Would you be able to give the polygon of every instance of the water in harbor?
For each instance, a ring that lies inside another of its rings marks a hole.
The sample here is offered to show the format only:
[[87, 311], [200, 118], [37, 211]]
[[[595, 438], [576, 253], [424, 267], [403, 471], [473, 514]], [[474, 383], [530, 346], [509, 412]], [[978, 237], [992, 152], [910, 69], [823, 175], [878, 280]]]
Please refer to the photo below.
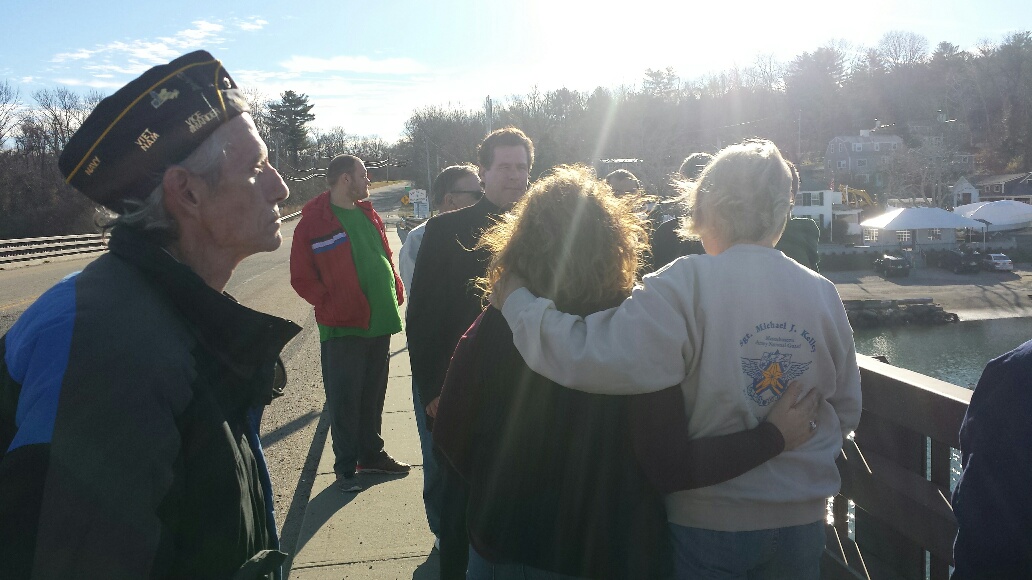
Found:
[[[1032, 318], [1007, 318], [1003, 319], [961, 322], [943, 325], [921, 326], [916, 325], [891, 327], [854, 329], [854, 337], [857, 353], [869, 355], [885, 355], [891, 364], [967, 388], [974, 388], [987, 362], [1032, 339]], [[961, 469], [959, 452], [953, 451], [950, 490], [955, 487]]]
[[857, 353], [869, 355], [885, 355], [890, 364], [927, 375], [963, 387], [974, 388], [986, 363], [1032, 338], [1032, 318], [1008, 318], [1004, 319], [971, 321], [929, 326], [905, 326], [855, 329], [854, 336]]

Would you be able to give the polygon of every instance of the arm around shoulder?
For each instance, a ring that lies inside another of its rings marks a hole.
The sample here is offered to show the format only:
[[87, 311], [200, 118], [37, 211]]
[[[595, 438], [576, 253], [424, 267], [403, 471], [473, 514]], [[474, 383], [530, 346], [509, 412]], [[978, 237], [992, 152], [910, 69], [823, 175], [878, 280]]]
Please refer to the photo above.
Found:
[[523, 287], [512, 292], [505, 302], [502, 311], [513, 332], [514, 342], [530, 369], [564, 386], [586, 392], [605, 394], [631, 394], [652, 392], [683, 382], [692, 348], [690, 327], [694, 324], [691, 313], [685, 312], [683, 298], [676, 288], [683, 274], [676, 268], [669, 268], [658, 274], [647, 278], [644, 287], [639, 286], [619, 306], [584, 317], [558, 312], [550, 300], [536, 297]]

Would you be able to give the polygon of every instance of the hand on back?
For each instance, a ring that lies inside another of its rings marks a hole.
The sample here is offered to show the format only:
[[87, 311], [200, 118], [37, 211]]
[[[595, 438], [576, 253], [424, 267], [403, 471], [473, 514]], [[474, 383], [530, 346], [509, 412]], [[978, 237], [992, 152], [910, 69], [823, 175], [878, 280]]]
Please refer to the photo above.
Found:
[[779, 429], [785, 441], [785, 451], [794, 449], [811, 439], [816, 431], [818, 410], [823, 398], [817, 389], [812, 389], [804, 396], [800, 397], [804, 386], [798, 381], [792, 381], [785, 392], [766, 417], [765, 421], [773, 424]]

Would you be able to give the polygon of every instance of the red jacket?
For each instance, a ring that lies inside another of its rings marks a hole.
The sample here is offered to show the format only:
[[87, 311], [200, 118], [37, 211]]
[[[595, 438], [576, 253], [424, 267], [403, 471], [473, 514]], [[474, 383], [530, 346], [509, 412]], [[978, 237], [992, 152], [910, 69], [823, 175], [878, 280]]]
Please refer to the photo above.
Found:
[[[291, 285], [300, 296], [315, 307], [315, 316], [318, 323], [330, 326], [368, 329], [370, 318], [369, 302], [361, 289], [352, 253], [350, 238], [330, 207], [328, 190], [310, 201], [303, 207], [301, 220], [295, 228], [290, 257]], [[403, 302], [404, 292], [402, 282], [396, 271], [382, 220], [368, 201], [357, 201], [356, 205], [376, 227], [380, 234], [385, 252], [394, 273], [396, 292], [399, 305]]]

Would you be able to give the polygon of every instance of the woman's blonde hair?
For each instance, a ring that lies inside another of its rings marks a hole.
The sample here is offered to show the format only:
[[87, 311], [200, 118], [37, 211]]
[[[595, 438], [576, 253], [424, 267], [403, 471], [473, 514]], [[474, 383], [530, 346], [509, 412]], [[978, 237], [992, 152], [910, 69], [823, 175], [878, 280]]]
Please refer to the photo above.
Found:
[[677, 184], [682, 194], [682, 201], [687, 207], [687, 215], [682, 221], [681, 234], [685, 236], [707, 234], [720, 240], [725, 244], [764, 242], [778, 237], [783, 233], [792, 205], [792, 173], [789, 165], [775, 145], [767, 140], [751, 139], [727, 147], [717, 153], [696, 181], [683, 181]]
[[553, 300], [559, 310], [577, 314], [588, 314], [614, 306], [628, 296], [636, 281], [636, 273], [647, 242], [647, 236], [641, 220], [633, 213], [638, 201], [635, 196], [615, 197], [606, 182], [597, 179], [592, 169], [578, 165], [560, 165], [536, 182], [509, 215], [482, 235], [477, 247], [488, 249], [493, 255], [485, 277], [479, 283], [486, 292], [506, 273], [515, 273], [524, 279], [530, 292]]

